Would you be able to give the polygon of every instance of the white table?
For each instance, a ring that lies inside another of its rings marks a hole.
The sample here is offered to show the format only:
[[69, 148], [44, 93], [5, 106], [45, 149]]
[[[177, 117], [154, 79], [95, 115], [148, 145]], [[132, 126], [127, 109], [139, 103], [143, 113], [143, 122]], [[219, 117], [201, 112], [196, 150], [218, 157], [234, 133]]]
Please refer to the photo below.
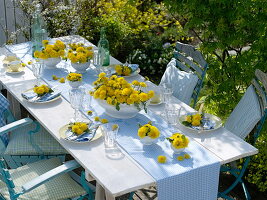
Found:
[[[0, 80], [4, 87], [31, 113], [47, 130], [83, 167], [87, 173], [87, 178], [90, 179], [91, 177], [97, 181], [97, 190], [96, 199], [100, 200], [104, 200], [104, 190], [106, 194], [106, 199], [115, 199], [115, 197], [139, 189], [156, 184], [154, 178], [143, 169], [132, 159], [126, 155], [118, 160], [112, 160], [106, 157], [103, 141], [102, 139], [97, 140], [89, 144], [73, 144], [60, 139], [58, 132], [60, 128], [66, 124], [73, 115], [74, 112], [69, 103], [64, 98], [47, 104], [36, 104], [30, 103], [22, 99], [21, 93], [26, 90], [32, 88], [35, 82], [35, 78], [29, 69], [25, 69], [25, 73], [22, 75], [16, 75], [1, 77]], [[252, 146], [225, 129], [221, 128], [209, 134], [196, 134], [184, 129], [184, 133], [192, 137], [200, 144], [217, 156], [221, 163], [222, 164], [242, 158], [247, 156], [256, 154], [258, 150]], [[181, 105], [188, 111], [193, 111], [193, 109], [178, 100], [174, 98], [173, 101], [177, 106]], [[151, 110], [156, 113], [160, 113], [163, 109], [163, 105], [151, 106]], [[74, 36], [78, 40], [79, 40], [79, 36]], [[142, 77], [140, 76], [136, 78], [142, 79]], [[182, 126], [178, 128], [182, 130]]]

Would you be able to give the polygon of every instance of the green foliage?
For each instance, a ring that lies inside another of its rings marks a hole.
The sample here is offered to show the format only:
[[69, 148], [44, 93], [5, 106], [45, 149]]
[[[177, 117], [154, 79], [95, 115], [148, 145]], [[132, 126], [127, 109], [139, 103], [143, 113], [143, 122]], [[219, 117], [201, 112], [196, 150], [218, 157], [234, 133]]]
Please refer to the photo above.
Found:
[[267, 160], [267, 147], [266, 149], [267, 143], [266, 145], [267, 138], [265, 134], [256, 144], [256, 148], [258, 148], [259, 152], [257, 155], [253, 156], [249, 166], [248, 171], [246, 178], [247, 181], [256, 185], [260, 191], [265, 192], [267, 191], [267, 178], [266, 180], [267, 174], [267, 164], [266, 166]]
[[[230, 0], [220, 0], [216, 1], [208, 0], [192, 0], [188, 1], [180, 0], [164, 0], [166, 4], [186, 30], [196, 38], [200, 48], [206, 59], [209, 64], [205, 85], [204, 96], [206, 111], [219, 115], [221, 118], [226, 119], [238, 102], [254, 76], [255, 69], [260, 69], [266, 72], [267, 57], [266, 53], [267, 42], [266, 38], [267, 24], [267, 9], [266, 2], [261, 0], [248, 0], [244, 1]], [[262, 133], [257, 146], [261, 152], [258, 155], [253, 157], [252, 162], [249, 169], [248, 180], [258, 186], [261, 191], [267, 191], [266, 172], [267, 174], [266, 162], [267, 158], [266, 151], [267, 133], [266, 129]]]

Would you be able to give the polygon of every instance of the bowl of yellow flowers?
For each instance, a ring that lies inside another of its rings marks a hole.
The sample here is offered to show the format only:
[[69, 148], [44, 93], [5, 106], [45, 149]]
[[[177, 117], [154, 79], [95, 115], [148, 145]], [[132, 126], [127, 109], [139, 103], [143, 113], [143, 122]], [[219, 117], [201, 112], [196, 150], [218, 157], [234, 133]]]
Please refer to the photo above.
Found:
[[188, 148], [189, 140], [185, 135], [184, 135], [180, 133], [174, 133], [173, 135], [167, 138], [166, 139], [170, 142], [172, 150], [175, 152], [173, 153], [181, 153], [187, 146]]
[[192, 113], [188, 113], [185, 115], [180, 116], [178, 121], [180, 125], [187, 129], [199, 132], [205, 132], [215, 130], [221, 127], [222, 126], [222, 122], [220, 118], [211, 114], [206, 113], [202, 113], [194, 112]]
[[44, 40], [42, 41], [43, 45], [43, 49], [40, 51], [36, 51], [34, 52], [34, 56], [35, 58], [39, 58], [48, 68], [55, 68], [57, 64], [61, 61], [61, 56], [62, 58], [65, 54], [65, 45], [62, 41], [58, 40], [53, 44], [49, 44], [49, 42], [48, 40]]
[[139, 111], [143, 109], [146, 111], [146, 106], [149, 101], [154, 95], [154, 91], [143, 92], [146, 85], [144, 82], [133, 81], [132, 83], [128, 83], [123, 77], [117, 77], [115, 74], [110, 77], [106, 77], [106, 73], [100, 73], [97, 80], [92, 84], [95, 86], [93, 91], [89, 92], [97, 101], [99, 105], [105, 109], [106, 114], [112, 117], [124, 119], [134, 117]]
[[70, 47], [70, 49], [68, 51], [67, 57], [71, 62], [72, 67], [78, 72], [76, 73], [85, 73], [88, 68], [89, 68], [90, 64], [90, 59], [94, 58], [93, 57], [93, 50], [92, 46], [86, 47], [81, 43], [74, 43], [69, 45]]
[[140, 141], [145, 145], [150, 145], [156, 142], [158, 137], [160, 136], [160, 132], [157, 127], [153, 126], [151, 122], [148, 123], [142, 126], [140, 125], [139, 124], [138, 135], [140, 137]]
[[69, 85], [73, 88], [78, 88], [82, 83], [82, 74], [76, 73], [72, 73], [72, 72], [68, 74], [66, 78], [68, 81]]

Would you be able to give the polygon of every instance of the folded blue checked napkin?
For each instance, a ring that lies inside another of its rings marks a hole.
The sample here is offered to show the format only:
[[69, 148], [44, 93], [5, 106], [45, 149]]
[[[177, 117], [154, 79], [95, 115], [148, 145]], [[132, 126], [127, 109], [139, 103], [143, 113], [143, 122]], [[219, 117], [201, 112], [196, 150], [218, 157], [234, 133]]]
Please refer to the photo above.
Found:
[[31, 102], [46, 102], [52, 100], [61, 95], [61, 91], [53, 91], [52, 93], [48, 93], [40, 97], [38, 97], [36, 93], [33, 92], [33, 90], [29, 90], [29, 91], [24, 92], [21, 94], [23, 98]]
[[132, 70], [132, 72], [135, 72], [139, 67], [139, 65], [137, 64], [128, 64], [128, 68], [129, 66]]

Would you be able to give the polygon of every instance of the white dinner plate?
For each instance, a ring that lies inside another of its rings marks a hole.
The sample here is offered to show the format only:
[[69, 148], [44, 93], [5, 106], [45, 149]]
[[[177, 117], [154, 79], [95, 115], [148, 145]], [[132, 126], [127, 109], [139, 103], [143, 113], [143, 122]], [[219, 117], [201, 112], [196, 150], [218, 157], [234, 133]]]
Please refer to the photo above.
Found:
[[203, 113], [207, 121], [206, 121], [209, 125], [205, 127], [197, 126], [187, 126], [182, 123], [184, 121], [186, 121], [186, 116], [191, 115], [193, 115], [197, 113], [198, 112], [194, 112], [192, 113], [188, 113], [185, 115], [181, 115], [183, 116], [179, 117], [178, 123], [184, 127], [190, 130], [196, 131], [199, 132], [208, 132], [213, 131], [220, 128], [222, 126], [222, 122], [220, 118], [211, 114], [205, 113]]
[[102, 136], [103, 132], [102, 134], [102, 129], [100, 125], [96, 131], [95, 135], [91, 140], [85, 141], [68, 140], [65, 138], [69, 136], [70, 135], [67, 135], [69, 124], [67, 124], [60, 128], [59, 133], [60, 138], [61, 138], [66, 141], [74, 143], [86, 143], [94, 141], [98, 139]]
[[[36, 101], [32, 101], [29, 99], [27, 99], [23, 97], [23, 99], [24, 99], [29, 102], [33, 103], [44, 104], [42, 103], [47, 103], [55, 101], [60, 98], [61, 98], [61, 95], [60, 95], [58, 96], [57, 96], [54, 98], [50, 100], [46, 101], [40, 101], [42, 102]], [[22, 93], [27, 92], [31, 90], [33, 91], [33, 87], [32, 89], [27, 89], [29, 90], [27, 90]]]

